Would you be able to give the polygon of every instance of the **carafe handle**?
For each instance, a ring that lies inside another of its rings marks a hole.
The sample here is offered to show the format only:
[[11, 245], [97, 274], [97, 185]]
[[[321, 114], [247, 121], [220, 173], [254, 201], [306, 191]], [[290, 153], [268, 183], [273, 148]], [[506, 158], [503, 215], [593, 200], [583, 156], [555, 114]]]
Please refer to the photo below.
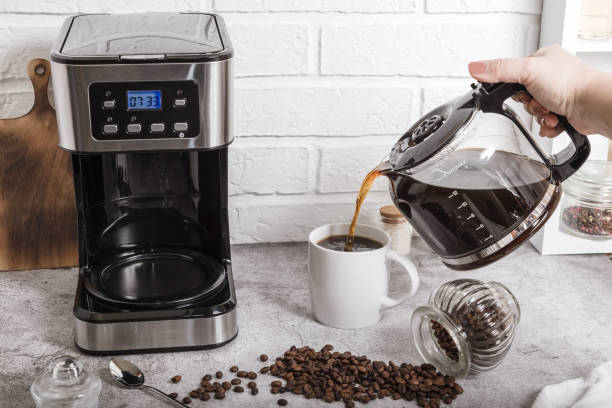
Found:
[[480, 110], [484, 112], [491, 112], [503, 115], [511, 120], [520, 130], [550, 170], [554, 182], [562, 182], [578, 170], [587, 159], [590, 152], [590, 145], [587, 137], [576, 130], [569, 122], [565, 116], [554, 113], [558, 118], [560, 127], [566, 132], [571, 140], [571, 144], [558, 153], [549, 155], [542, 150], [531, 133], [524, 125], [514, 110], [504, 103], [510, 97], [522, 92], [528, 93], [523, 85], [516, 83], [482, 83], [480, 87], [475, 86], [476, 92], [475, 97], [478, 101]]

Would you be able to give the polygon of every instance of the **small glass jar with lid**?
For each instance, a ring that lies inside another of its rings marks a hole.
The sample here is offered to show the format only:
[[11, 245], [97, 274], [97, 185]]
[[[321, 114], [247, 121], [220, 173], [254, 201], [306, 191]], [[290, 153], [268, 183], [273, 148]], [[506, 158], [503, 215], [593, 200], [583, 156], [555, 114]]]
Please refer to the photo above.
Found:
[[513, 341], [516, 328], [520, 319], [520, 308], [514, 295], [503, 285], [497, 282], [485, 282], [473, 279], [460, 279], [445, 283], [432, 293], [427, 304], [416, 309], [412, 316], [411, 327], [417, 350], [425, 361], [433, 365], [445, 374], [459, 378], [464, 377], [469, 373], [478, 373], [493, 369], [499, 365], [509, 350]]
[[412, 238], [412, 226], [407, 221], [399, 210], [393, 205], [386, 205], [379, 208], [380, 217], [378, 225], [388, 233], [391, 237], [391, 248], [400, 255], [408, 255], [410, 251]]
[[612, 239], [612, 162], [597, 160], [585, 162], [581, 169], [563, 183], [563, 197], [561, 201], [560, 222], [561, 230], [572, 235], [592, 240], [601, 240]]
[[102, 387], [100, 378], [86, 369], [81, 361], [74, 357], [68, 356], [60, 356], [52, 360], [47, 371], [35, 380], [30, 389], [33, 400], [38, 408], [97, 408], [99, 405], [99, 397]]

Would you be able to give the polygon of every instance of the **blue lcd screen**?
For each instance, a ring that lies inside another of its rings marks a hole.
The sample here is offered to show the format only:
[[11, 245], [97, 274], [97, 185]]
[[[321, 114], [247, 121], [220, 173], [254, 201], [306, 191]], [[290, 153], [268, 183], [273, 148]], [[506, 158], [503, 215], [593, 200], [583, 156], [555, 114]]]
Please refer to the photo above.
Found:
[[157, 90], [150, 90], [145, 91], [127, 91], [127, 110], [162, 110], [161, 97], [161, 91]]

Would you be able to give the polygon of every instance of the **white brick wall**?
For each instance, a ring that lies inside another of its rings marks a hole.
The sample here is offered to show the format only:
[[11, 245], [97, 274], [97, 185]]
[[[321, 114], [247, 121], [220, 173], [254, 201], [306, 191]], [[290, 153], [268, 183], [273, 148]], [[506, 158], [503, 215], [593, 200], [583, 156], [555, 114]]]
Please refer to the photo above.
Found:
[[[468, 84], [467, 63], [473, 59], [523, 55], [534, 51], [538, 40], [541, 0], [130, 0], [0, 0], [0, 118], [13, 117], [26, 112], [33, 99], [24, 67], [30, 58], [47, 56], [61, 22], [68, 14], [94, 12], [188, 11], [215, 11], [225, 16], [236, 51], [235, 79], [235, 132], [237, 139], [230, 152], [230, 217], [234, 242], [303, 240], [311, 228], [324, 222], [349, 222], [361, 178], [386, 154], [398, 136], [424, 112], [465, 91]], [[378, 180], [365, 204], [363, 220], [373, 220], [378, 206], [389, 201], [386, 180]]]

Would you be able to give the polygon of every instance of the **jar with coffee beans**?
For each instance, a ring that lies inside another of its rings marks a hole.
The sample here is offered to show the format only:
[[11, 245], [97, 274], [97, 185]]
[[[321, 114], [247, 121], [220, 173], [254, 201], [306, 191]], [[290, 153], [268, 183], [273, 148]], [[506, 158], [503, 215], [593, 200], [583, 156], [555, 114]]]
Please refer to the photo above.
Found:
[[442, 373], [460, 378], [470, 373], [483, 372], [497, 367], [510, 349], [520, 317], [520, 308], [514, 295], [503, 285], [497, 282], [485, 282], [473, 279], [460, 279], [445, 283], [432, 293], [427, 304], [416, 309], [412, 316], [411, 327], [416, 346], [420, 354], [425, 361], [437, 367]]

